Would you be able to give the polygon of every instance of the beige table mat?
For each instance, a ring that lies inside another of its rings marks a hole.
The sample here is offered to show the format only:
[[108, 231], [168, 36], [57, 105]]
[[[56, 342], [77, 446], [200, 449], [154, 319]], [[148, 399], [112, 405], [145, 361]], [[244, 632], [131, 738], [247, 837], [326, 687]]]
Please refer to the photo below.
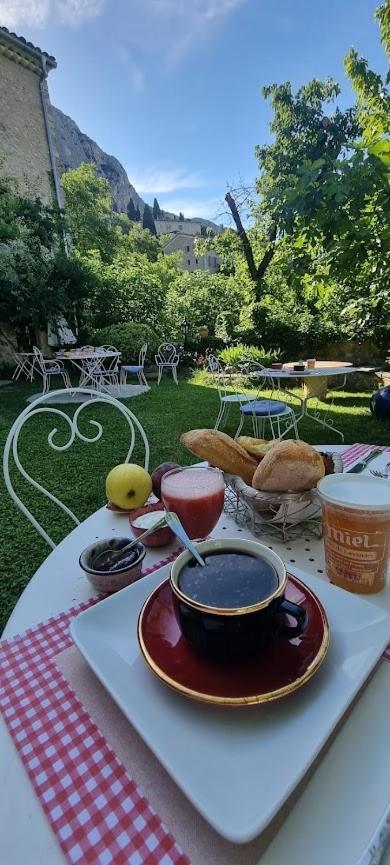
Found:
[[[71, 647], [58, 655], [54, 661], [125, 768], [191, 861], [191, 865], [257, 865], [263, 853], [302, 789], [302, 782], [279, 814], [262, 834], [250, 843], [237, 845], [225, 840], [215, 832], [190, 803], [110, 697], [75, 647]], [[239, 801], [237, 807], [242, 807]]]

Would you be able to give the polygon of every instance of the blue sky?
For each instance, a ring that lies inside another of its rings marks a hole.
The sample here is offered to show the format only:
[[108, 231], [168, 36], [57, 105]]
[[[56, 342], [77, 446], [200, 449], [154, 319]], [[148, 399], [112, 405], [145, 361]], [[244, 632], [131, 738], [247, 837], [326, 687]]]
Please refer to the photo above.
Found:
[[256, 174], [254, 145], [268, 138], [269, 110], [259, 94], [264, 84], [290, 79], [295, 87], [314, 77], [334, 76], [343, 86], [342, 104], [349, 104], [353, 98], [343, 70], [343, 56], [352, 45], [381, 73], [386, 65], [373, 15], [379, 0], [0, 0], [0, 23], [16, 31], [56, 57], [59, 67], [49, 75], [50, 99], [102, 147], [122, 162], [138, 192], [150, 202], [155, 194], [166, 209], [212, 218], [220, 216], [227, 183], [252, 182]]

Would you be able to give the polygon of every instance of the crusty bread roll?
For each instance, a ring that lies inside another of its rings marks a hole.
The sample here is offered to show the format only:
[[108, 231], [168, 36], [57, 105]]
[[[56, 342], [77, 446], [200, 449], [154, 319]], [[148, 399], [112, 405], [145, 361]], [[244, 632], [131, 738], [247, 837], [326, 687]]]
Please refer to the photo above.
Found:
[[303, 441], [285, 440], [275, 445], [265, 456], [257, 468], [252, 481], [252, 486], [256, 489], [266, 491], [302, 491], [311, 489], [316, 486], [318, 480], [324, 476], [325, 472], [324, 464], [320, 454], [313, 448]]
[[226, 434], [217, 430], [207, 429], [197, 429], [182, 434], [180, 440], [191, 452], [226, 472], [238, 475], [250, 486], [257, 465], [257, 461], [246, 452], [239, 444]]
[[274, 447], [278, 440], [269, 440], [259, 439], [247, 436], [241, 436], [236, 439], [238, 444], [242, 446], [249, 454], [254, 456], [259, 462], [271, 448]]

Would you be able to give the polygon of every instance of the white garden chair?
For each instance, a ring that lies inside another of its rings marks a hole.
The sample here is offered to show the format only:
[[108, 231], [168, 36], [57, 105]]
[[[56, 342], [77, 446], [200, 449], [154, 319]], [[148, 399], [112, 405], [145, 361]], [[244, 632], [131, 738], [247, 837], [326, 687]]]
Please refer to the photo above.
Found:
[[[247, 401], [240, 406], [240, 422], [234, 438], [239, 436], [246, 418], [250, 418], [252, 422], [253, 435], [257, 438], [265, 438], [266, 427], [268, 423], [272, 437], [280, 439], [293, 430], [295, 438], [299, 438], [295, 412], [290, 405], [279, 398], [279, 392], [275, 385], [272, 377], [263, 375], [265, 367], [256, 362], [250, 361], [236, 365], [232, 378], [236, 381], [246, 382], [253, 385], [257, 390], [256, 396]], [[261, 396], [261, 390], [271, 390], [271, 397], [265, 398]]]
[[232, 383], [217, 357], [212, 354], [208, 354], [206, 361], [206, 369], [212, 375], [214, 384], [218, 391], [220, 406], [218, 415], [214, 427], [215, 430], [219, 429], [220, 424], [223, 428], [227, 422], [231, 406], [236, 405], [240, 406], [244, 403], [249, 401], [252, 397], [236, 389], [234, 393], [227, 389]]
[[138, 378], [140, 385], [148, 386], [148, 384], [144, 372], [144, 367], [148, 344], [144, 343], [139, 352], [138, 364], [132, 365], [122, 365], [120, 372], [120, 384], [124, 386], [127, 382], [127, 374], [136, 374]]
[[66, 388], [71, 388], [71, 383], [68, 372], [61, 361], [57, 360], [45, 359], [41, 350], [37, 346], [33, 346], [33, 350], [35, 358], [35, 366], [40, 373], [43, 379], [43, 394], [46, 394], [50, 389], [51, 380], [52, 376], [61, 376]]
[[[80, 362], [82, 369], [79, 380], [79, 386], [82, 387], [88, 384], [90, 385], [91, 380], [88, 374], [88, 370], [92, 363], [92, 358], [84, 358], [80, 357]], [[90, 345], [85, 345], [80, 348], [80, 352], [91, 353], [95, 352], [95, 347]]]
[[20, 376], [23, 374], [28, 381], [32, 381], [33, 377], [35, 361], [35, 356], [33, 353], [25, 352], [14, 352], [15, 365], [15, 369], [13, 373], [12, 378], [15, 382], [19, 380]]
[[158, 368], [158, 377], [157, 384], [160, 383], [164, 369], [168, 371], [171, 370], [173, 378], [176, 384], [178, 384], [177, 369], [179, 362], [179, 355], [176, 346], [171, 343], [162, 343], [159, 347], [155, 356], [155, 361]]
[[[129, 462], [135, 445], [137, 431], [143, 441], [144, 456], [143, 465], [148, 471], [149, 461], [149, 445], [144, 429], [134, 414], [122, 402], [107, 394], [96, 393], [94, 389], [77, 387], [71, 390], [73, 394], [84, 394], [91, 397], [76, 408], [73, 417], [51, 404], [46, 406], [47, 401], [54, 398], [52, 393], [47, 393], [41, 396], [22, 411], [9, 431], [3, 454], [3, 470], [6, 487], [14, 503], [27, 518], [52, 549], [55, 547], [55, 543], [24, 503], [15, 490], [10, 474], [10, 467], [14, 464], [26, 481], [36, 490], [49, 499], [71, 518], [75, 525], [79, 525], [81, 520], [59, 499], [33, 479], [22, 464], [18, 450], [20, 433], [24, 426], [31, 418], [41, 414], [52, 414], [56, 420], [60, 419], [69, 433], [68, 440], [63, 444], [57, 444], [55, 440], [58, 432], [56, 425], [48, 435], [48, 445], [57, 452], [66, 452], [77, 439], [88, 444], [96, 442], [101, 438], [103, 431], [102, 424], [92, 419], [87, 422], [92, 427], [90, 436], [80, 431], [79, 425], [80, 415], [98, 403], [112, 406], [120, 412], [129, 426], [130, 439], [129, 448], [124, 462]], [[56, 392], [59, 397], [68, 392], [63, 389]], [[112, 432], [115, 439], [115, 426], [109, 425]]]
[[103, 345], [96, 348], [96, 356], [91, 358], [87, 367], [90, 380], [92, 377], [93, 385], [98, 389], [108, 385], [113, 385], [119, 388], [119, 363], [120, 353], [115, 346], [107, 345]]

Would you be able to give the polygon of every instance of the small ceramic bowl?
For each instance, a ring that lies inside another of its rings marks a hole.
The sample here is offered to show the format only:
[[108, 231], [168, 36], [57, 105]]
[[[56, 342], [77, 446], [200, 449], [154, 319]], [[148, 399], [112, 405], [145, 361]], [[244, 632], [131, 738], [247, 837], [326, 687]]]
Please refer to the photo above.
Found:
[[[129, 516], [129, 520], [132, 531], [135, 537], [139, 537], [148, 527], [145, 522], [144, 527], [134, 525], [135, 521], [147, 514], [155, 512], [165, 512], [165, 508], [161, 501], [158, 501], [152, 504], [148, 504], [131, 512]], [[170, 528], [166, 527], [163, 527], [154, 532], [146, 538], [144, 542], [145, 546], [155, 547], [166, 546], [173, 540], [174, 536]]]
[[131, 541], [131, 539], [122, 537], [118, 538], [111, 537], [97, 541], [86, 548], [81, 554], [79, 560], [80, 567], [84, 570], [88, 580], [96, 591], [108, 594], [113, 593], [131, 584], [139, 579], [142, 574], [142, 563], [146, 553], [145, 548], [142, 543], [138, 543], [136, 547], [138, 554], [137, 558], [130, 566], [128, 565], [121, 569], [112, 572], [106, 571], [94, 570], [91, 566], [95, 557], [100, 553], [106, 550], [119, 550]]

